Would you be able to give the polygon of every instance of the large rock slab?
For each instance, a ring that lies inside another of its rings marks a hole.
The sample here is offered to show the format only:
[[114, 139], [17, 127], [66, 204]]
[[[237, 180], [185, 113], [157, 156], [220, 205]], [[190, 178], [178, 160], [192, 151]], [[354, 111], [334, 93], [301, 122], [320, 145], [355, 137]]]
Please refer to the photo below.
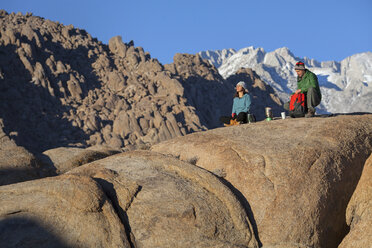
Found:
[[0, 187], [0, 247], [130, 247], [124, 227], [110, 201], [99, 184], [89, 176], [63, 175], [56, 177], [42, 179], [10, 185]]
[[42, 153], [40, 160], [43, 163], [51, 167], [54, 167], [57, 174], [62, 174], [72, 169], [87, 163], [104, 158], [119, 152], [115, 150], [104, 148], [95, 147], [84, 149], [86, 148], [68, 147], [60, 147], [58, 148], [51, 149]]
[[193, 134], [167, 141], [153, 146], [151, 150], [176, 156], [183, 160], [193, 161], [196, 165], [204, 168], [224, 178], [241, 198], [254, 219], [260, 241], [266, 247], [278, 245], [282, 247], [298, 246], [321, 247], [337, 247], [348, 230], [345, 220], [346, 207], [359, 179], [364, 164], [372, 150], [372, 114], [362, 116], [340, 116], [327, 118], [295, 119], [278, 120], [218, 129]]
[[137, 192], [132, 191], [132, 201], [128, 204], [128, 194], [120, 193], [121, 188], [120, 183], [112, 180], [104, 186], [109, 194], [116, 196], [115, 203], [127, 225], [127, 230], [130, 230], [131, 243], [136, 247], [258, 247], [246, 213], [242, 206], [227, 186], [220, 182], [218, 178], [205, 170], [171, 157], [147, 151], [135, 151], [115, 155], [80, 167], [70, 171], [66, 174], [89, 175], [97, 179], [106, 181], [105, 177], [95, 172], [104, 169], [109, 170], [125, 179], [124, 182], [131, 182], [138, 185]]
[[350, 231], [339, 246], [341, 248], [349, 248], [347, 247], [359, 248], [370, 247], [372, 243], [372, 156], [370, 156], [365, 165], [362, 174], [361, 178], [353, 195], [348, 205], [346, 213], [347, 224], [350, 225]]

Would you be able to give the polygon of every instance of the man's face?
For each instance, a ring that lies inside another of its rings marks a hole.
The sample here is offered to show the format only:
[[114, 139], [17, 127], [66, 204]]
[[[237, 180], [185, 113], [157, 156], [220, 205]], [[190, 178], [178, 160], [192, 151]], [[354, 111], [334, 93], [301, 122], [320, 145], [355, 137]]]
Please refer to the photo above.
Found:
[[298, 76], [301, 77], [305, 74], [305, 70], [295, 70]]

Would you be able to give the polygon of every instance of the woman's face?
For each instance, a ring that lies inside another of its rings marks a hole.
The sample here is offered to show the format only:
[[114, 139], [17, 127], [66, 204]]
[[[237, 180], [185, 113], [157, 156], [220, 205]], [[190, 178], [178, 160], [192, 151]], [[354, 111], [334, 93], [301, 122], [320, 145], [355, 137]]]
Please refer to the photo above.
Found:
[[236, 91], [239, 92], [243, 90], [243, 87], [241, 85], [237, 85], [236, 87]]

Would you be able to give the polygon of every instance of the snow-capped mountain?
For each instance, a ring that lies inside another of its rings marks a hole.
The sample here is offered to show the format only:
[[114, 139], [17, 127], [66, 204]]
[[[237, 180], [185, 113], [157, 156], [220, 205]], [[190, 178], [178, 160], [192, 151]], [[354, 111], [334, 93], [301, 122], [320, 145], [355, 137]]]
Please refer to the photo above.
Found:
[[232, 49], [222, 49], [224, 50], [210, 51], [206, 51], [200, 52], [201, 57], [204, 58], [208, 58], [209, 61], [217, 68], [221, 66], [226, 60], [236, 53], [236, 50]]
[[318, 78], [322, 94], [322, 102], [317, 108], [319, 113], [339, 113], [362, 112], [372, 112], [372, 52], [367, 52], [353, 55], [339, 62], [333, 61], [319, 62], [313, 59], [306, 58], [299, 58], [292, 54], [288, 48], [284, 47], [271, 52], [265, 52], [263, 48], [255, 48], [251, 46], [237, 51], [231, 49], [227, 49], [215, 51], [206, 51], [198, 53], [204, 58], [217, 67], [220, 74], [225, 78], [235, 73], [239, 68], [252, 68], [263, 80], [274, 88], [283, 102], [288, 101], [290, 93], [296, 89], [297, 83], [297, 76], [294, 69], [296, 61], [303, 61], [308, 69], [316, 74]]

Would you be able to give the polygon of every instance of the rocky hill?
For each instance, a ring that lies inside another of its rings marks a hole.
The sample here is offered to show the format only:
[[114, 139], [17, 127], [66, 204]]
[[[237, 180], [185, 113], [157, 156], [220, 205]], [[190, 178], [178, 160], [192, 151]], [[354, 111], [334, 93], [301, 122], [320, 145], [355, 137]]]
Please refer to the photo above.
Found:
[[322, 94], [322, 102], [319, 107], [319, 113], [340, 113], [363, 112], [372, 112], [372, 52], [367, 52], [353, 55], [339, 62], [331, 61], [319, 62], [313, 59], [296, 57], [288, 48], [284, 47], [271, 52], [267, 52], [262, 48], [247, 47], [236, 51], [232, 49], [227, 49], [216, 51], [208, 51], [199, 53], [203, 58], [208, 60], [217, 67], [221, 75], [226, 78], [235, 73], [241, 68], [251, 68], [259, 75], [261, 79], [272, 86], [283, 102], [288, 101], [290, 93], [296, 89], [296, 74], [294, 70], [295, 63], [300, 60], [304, 62], [308, 68], [318, 76]]
[[[33, 152], [39, 153], [51, 148], [72, 145], [80, 147], [103, 145], [118, 149], [130, 149], [134, 146], [147, 146], [174, 137], [221, 126], [218, 120], [221, 115], [231, 113], [232, 96], [236, 82], [222, 79], [216, 68], [196, 55], [177, 54], [174, 59], [174, 63], [163, 66], [140, 47], [135, 47], [133, 42], [124, 43], [120, 37], [113, 37], [106, 46], [83, 30], [27, 14], [0, 12], [0, 116], [3, 120], [5, 133], [18, 144]], [[254, 96], [258, 101], [277, 97], [271, 91], [262, 90]], [[258, 113], [263, 113], [263, 109], [253, 109]], [[252, 82], [259, 79], [255, 74]], [[263, 88], [271, 88], [267, 84]], [[281, 102], [275, 101], [280, 106]]]

